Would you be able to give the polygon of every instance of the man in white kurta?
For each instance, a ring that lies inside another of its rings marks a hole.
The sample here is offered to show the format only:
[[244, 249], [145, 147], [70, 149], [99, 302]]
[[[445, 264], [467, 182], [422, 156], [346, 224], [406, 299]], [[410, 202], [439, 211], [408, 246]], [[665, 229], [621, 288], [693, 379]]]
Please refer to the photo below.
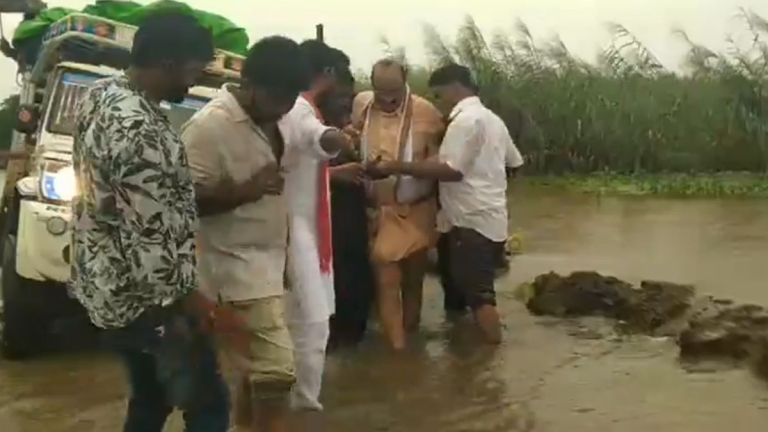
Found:
[[288, 279], [287, 310], [289, 329], [293, 338], [296, 362], [297, 382], [292, 392], [291, 405], [296, 410], [319, 411], [323, 408], [319, 401], [329, 333], [329, 320], [335, 309], [333, 278], [328, 162], [343, 150], [352, 151], [352, 141], [341, 131], [324, 125], [316, 103], [317, 99], [333, 93], [336, 85], [336, 67], [343, 67], [343, 53], [332, 49], [320, 41], [308, 40], [300, 45], [312, 76], [310, 88], [298, 98], [293, 108], [278, 124], [286, 143], [286, 151], [282, 164], [285, 171], [285, 194], [288, 206], [289, 220], [288, 262], [286, 267]]
[[[319, 401], [326, 347], [329, 335], [329, 319], [334, 311], [334, 296], [332, 266], [329, 266], [331, 257], [321, 249], [329, 239], [324, 237], [331, 234], [322, 229], [324, 219], [330, 220], [327, 202], [324, 206], [320, 199], [328, 200], [328, 180], [325, 174], [327, 163], [336, 154], [326, 153], [320, 145], [304, 145], [302, 141], [319, 142], [319, 138], [327, 131], [333, 129], [324, 126], [317, 116], [312, 104], [303, 96], [298, 98], [293, 110], [279, 122], [280, 129], [287, 142], [286, 154], [283, 159], [283, 166], [286, 172], [285, 194], [289, 211], [288, 272], [288, 287], [286, 306], [289, 328], [293, 337], [297, 370], [297, 382], [292, 392], [291, 402], [293, 409], [321, 410], [322, 406]], [[322, 193], [321, 188], [326, 188], [326, 194]]]

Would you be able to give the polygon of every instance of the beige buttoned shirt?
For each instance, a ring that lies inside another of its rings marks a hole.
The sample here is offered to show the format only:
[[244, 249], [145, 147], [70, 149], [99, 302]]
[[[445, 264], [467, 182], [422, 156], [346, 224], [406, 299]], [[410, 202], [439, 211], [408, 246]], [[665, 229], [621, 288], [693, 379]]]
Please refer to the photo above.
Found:
[[[283, 196], [265, 196], [258, 201], [244, 204], [229, 212], [200, 218], [200, 229], [197, 235], [198, 263], [201, 291], [222, 301], [237, 302], [282, 295], [284, 291], [283, 275], [285, 264], [287, 236], [287, 211]], [[204, 187], [213, 186], [226, 179], [242, 184], [269, 163], [275, 163], [276, 159], [266, 134], [252, 121], [225, 86], [218, 96], [197, 113], [182, 129], [182, 138], [187, 152], [193, 183]]]

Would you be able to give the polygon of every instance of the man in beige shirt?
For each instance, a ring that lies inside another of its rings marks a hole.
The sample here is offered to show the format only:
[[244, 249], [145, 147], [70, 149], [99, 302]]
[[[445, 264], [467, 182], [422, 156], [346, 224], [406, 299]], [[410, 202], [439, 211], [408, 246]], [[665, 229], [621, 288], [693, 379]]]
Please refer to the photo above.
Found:
[[[417, 181], [400, 175], [388, 178], [371, 182], [369, 188], [373, 210], [369, 225], [371, 229], [371, 254], [377, 277], [377, 301], [381, 320], [387, 339], [394, 350], [405, 348], [405, 332], [416, 329], [419, 325], [422, 300], [422, 288], [427, 261], [427, 251], [436, 241], [435, 221], [437, 208], [435, 181]], [[375, 64], [372, 71], [373, 92], [362, 92], [355, 98], [352, 117], [354, 127], [361, 132], [361, 152], [367, 161], [422, 161], [438, 154], [438, 147], [444, 128], [441, 113], [428, 101], [411, 93], [407, 85], [405, 67], [392, 60], [382, 60]]]
[[266, 432], [285, 431], [284, 414], [291, 388], [295, 381], [293, 347], [284, 316], [283, 293], [287, 235], [287, 209], [282, 193], [283, 181], [278, 168], [285, 146], [275, 123], [292, 108], [300, 90], [307, 85], [307, 74], [301, 63], [298, 45], [288, 39], [272, 36], [253, 45], [244, 65], [242, 87], [226, 86], [215, 99], [195, 115], [183, 129], [182, 138], [185, 144], [201, 217], [197, 240], [201, 289], [207, 294], [232, 309], [247, 323], [250, 334], [248, 347], [229, 350], [230, 358], [241, 379], [238, 386], [238, 425]]

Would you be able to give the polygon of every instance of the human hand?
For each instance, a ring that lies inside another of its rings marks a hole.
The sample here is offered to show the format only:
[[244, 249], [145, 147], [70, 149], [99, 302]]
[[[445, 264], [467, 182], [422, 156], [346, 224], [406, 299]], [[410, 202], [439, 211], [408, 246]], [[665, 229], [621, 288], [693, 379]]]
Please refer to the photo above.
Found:
[[331, 168], [330, 173], [332, 179], [344, 183], [360, 185], [364, 179], [364, 168], [362, 164], [354, 162], [341, 165]]
[[220, 307], [215, 310], [211, 322], [213, 326], [212, 330], [219, 338], [223, 340], [236, 352], [247, 359], [252, 359], [253, 355], [250, 343], [250, 334], [247, 323], [232, 310]]
[[260, 199], [264, 195], [281, 195], [284, 187], [284, 179], [282, 176], [280, 169], [276, 163], [269, 163], [256, 173], [249, 181], [250, 190], [253, 192], [252, 198], [256, 200]]
[[355, 130], [351, 128], [345, 128], [342, 134], [346, 142], [344, 146], [340, 151], [340, 155], [344, 160], [359, 161], [360, 159], [359, 150], [359, 144], [360, 134]]
[[361, 139], [361, 132], [350, 125], [348, 125], [342, 129], [342, 132], [348, 136], [352, 141], [353, 144], [357, 147], [358, 147]]
[[183, 301], [183, 305], [185, 312], [196, 318], [197, 324], [197, 331], [208, 334], [213, 332], [213, 317], [217, 307], [216, 303], [212, 301], [199, 291], [195, 290], [190, 293]]
[[373, 180], [380, 180], [388, 177], [392, 175], [388, 167], [388, 163], [382, 160], [381, 155], [372, 161], [368, 161], [365, 165], [365, 172], [367, 176]]

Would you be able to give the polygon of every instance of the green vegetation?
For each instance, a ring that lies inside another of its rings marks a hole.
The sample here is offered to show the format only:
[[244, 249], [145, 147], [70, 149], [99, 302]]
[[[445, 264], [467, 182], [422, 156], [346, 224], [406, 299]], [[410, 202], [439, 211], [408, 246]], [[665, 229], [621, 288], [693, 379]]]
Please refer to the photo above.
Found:
[[[768, 172], [768, 21], [751, 12], [741, 11], [745, 31], [751, 42], [746, 49], [731, 40], [728, 52], [720, 54], [693, 42], [680, 30], [670, 35], [689, 47], [683, 74], [666, 69], [625, 27], [610, 23], [613, 40], [593, 64], [573, 56], [559, 38], [543, 44], [537, 43], [526, 26], [518, 21], [514, 35], [497, 33], [489, 43], [470, 18], [459, 31], [454, 42], [448, 43], [432, 28], [427, 28], [426, 41], [432, 68], [451, 61], [469, 66], [476, 75], [485, 103], [504, 118], [528, 161], [528, 173], [539, 175], [584, 174], [606, 172], [628, 174], [619, 183], [637, 180], [641, 174], [673, 173]], [[658, 181], [642, 180], [637, 187], [643, 190], [665, 190], [683, 185], [707, 183], [702, 176], [663, 176]], [[411, 85], [415, 92], [427, 94], [425, 69], [415, 67]], [[618, 176], [597, 176], [594, 181], [605, 184]], [[726, 184], [715, 194], [726, 193], [732, 186]], [[393, 50], [395, 55], [405, 58], [403, 50]], [[712, 182], [720, 181], [722, 177], [713, 176]]]
[[[523, 22], [518, 22], [511, 34], [499, 32], [487, 41], [472, 20], [468, 19], [451, 42], [443, 38], [432, 28], [425, 28], [426, 44], [430, 58], [429, 67], [411, 65], [410, 84], [415, 93], [430, 96], [426, 85], [430, 70], [451, 60], [471, 67], [482, 89], [481, 96], [487, 105], [503, 118], [527, 159], [527, 173], [534, 183], [555, 184], [587, 192], [610, 193], [692, 195], [734, 195], [767, 196], [768, 174], [768, 20], [748, 11], [741, 11], [744, 36], [751, 42], [742, 44], [729, 39], [729, 49], [720, 54], [691, 40], [679, 29], [670, 35], [670, 42], [684, 44], [689, 48], [682, 74], [667, 68], [625, 28], [617, 24], [608, 24], [613, 40], [594, 62], [585, 61], [571, 54], [559, 37], [543, 43], [537, 41]], [[0, 108], [0, 145], [8, 145], [13, 119], [12, 100], [7, 99]], [[406, 51], [383, 42], [388, 46], [389, 55], [406, 60]], [[361, 88], [368, 87], [366, 70], [361, 76]]]

